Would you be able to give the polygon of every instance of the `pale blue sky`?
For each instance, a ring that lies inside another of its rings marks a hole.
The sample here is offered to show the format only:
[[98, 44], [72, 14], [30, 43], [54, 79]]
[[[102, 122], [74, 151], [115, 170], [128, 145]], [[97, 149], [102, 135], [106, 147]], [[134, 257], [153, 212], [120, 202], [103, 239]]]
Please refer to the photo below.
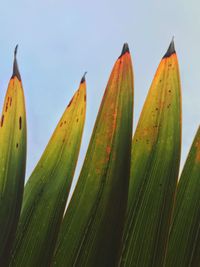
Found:
[[135, 80], [134, 128], [135, 128], [143, 103], [159, 62], [166, 50], [173, 35], [179, 60], [182, 84], [183, 108], [182, 164], [185, 159], [200, 120], [200, 18], [199, 14], [200, 4], [199, 0], [170, 0], [166, 1], [158, 0], [135, 1], [131, 0], [72, 1], [62, 0], [36, 0], [32, 1], [24, 0], [13, 1], [9, 0], [0, 2], [0, 105], [3, 99], [12, 70], [13, 52], [15, 44], [19, 44], [18, 58], [26, 99], [28, 127], [28, 144], [27, 177], [39, 159], [56, 125], [68, 102], [79, 85], [82, 74], [87, 70], [87, 116], [80, 156], [76, 176], [80, 169], [85, 154], [101, 99], [112, 67], [121, 50], [123, 43], [128, 41], [133, 61]]

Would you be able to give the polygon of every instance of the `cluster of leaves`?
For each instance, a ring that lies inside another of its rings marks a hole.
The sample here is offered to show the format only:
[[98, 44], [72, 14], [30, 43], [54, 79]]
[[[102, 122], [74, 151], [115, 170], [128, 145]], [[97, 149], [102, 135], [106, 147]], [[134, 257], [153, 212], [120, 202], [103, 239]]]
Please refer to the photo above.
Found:
[[200, 127], [197, 132], [179, 181], [178, 182], [181, 144], [181, 95], [178, 63], [173, 41], [172, 41], [157, 70], [148, 94], [134, 135], [132, 140], [133, 102], [133, 73], [130, 53], [127, 44], [123, 45], [122, 53], [115, 63], [104, 94], [80, 176], [66, 212], [65, 208], [76, 165], [81, 142], [86, 110], [86, 86], [85, 75], [81, 80], [80, 85], [64, 112], [41, 158], [24, 188], [24, 181], [26, 162], [26, 119], [23, 89], [15, 52], [13, 74], [10, 80], [5, 98], [0, 125], [0, 267], [39, 267], [101, 266], [110, 267], [118, 266], [159, 267], [200, 266]]

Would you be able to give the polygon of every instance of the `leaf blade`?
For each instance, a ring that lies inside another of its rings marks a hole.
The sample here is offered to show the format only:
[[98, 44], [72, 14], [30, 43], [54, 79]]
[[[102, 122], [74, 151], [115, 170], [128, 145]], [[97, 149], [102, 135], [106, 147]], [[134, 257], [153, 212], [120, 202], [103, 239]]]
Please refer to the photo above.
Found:
[[26, 185], [24, 195], [22, 210], [15, 245], [13, 251], [12, 260], [9, 266], [48, 266], [51, 260], [63, 214], [70, 188], [79, 152], [83, 129], [85, 119], [86, 105], [86, 86], [85, 79], [83, 78], [77, 91], [69, 103], [58, 124], [41, 158]]
[[[132, 124], [133, 96], [133, 78], [131, 62], [128, 46], [125, 43], [121, 55], [115, 64], [108, 82], [95, 125], [80, 177], [66, 213], [62, 226], [60, 237], [56, 251], [53, 266], [61, 266], [65, 265], [70, 266], [76, 265], [87, 266], [111, 266], [116, 263], [119, 252], [127, 198], [130, 159]], [[112, 206], [114, 201], [117, 206]]]
[[4, 102], [1, 119], [0, 136], [0, 213], [0, 226], [1, 230], [0, 241], [0, 263], [7, 267], [7, 261], [9, 257], [11, 248], [19, 218], [22, 200], [26, 162], [26, 120], [25, 103], [23, 89], [21, 79], [18, 68], [16, 56], [17, 51], [17, 47], [16, 45], [13, 69], [13, 73], [9, 83]]
[[189, 154], [187, 158], [178, 184], [178, 188], [174, 214], [170, 234], [169, 243], [166, 261], [166, 266], [198, 266], [200, 259], [199, 255], [200, 236], [199, 227], [200, 205], [199, 206], [200, 187], [200, 127], [199, 127], [190, 150]]
[[181, 114], [181, 103], [180, 82], [178, 64], [173, 42], [173, 40], [167, 52], [161, 61], [158, 68], [146, 99], [133, 140], [132, 147], [131, 175], [129, 189], [128, 209], [124, 237], [123, 252], [120, 261], [120, 266], [162, 266], [163, 264], [168, 236], [170, 220], [172, 209], [178, 174], [180, 158]]

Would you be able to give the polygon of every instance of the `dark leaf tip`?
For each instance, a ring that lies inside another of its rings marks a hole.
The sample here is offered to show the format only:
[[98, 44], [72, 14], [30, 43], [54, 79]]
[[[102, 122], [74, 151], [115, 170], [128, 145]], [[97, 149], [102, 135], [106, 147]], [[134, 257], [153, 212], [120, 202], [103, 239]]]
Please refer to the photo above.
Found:
[[88, 72], [85, 72], [82, 78], [80, 83], [84, 83], [85, 81], [85, 77], [87, 73]]
[[164, 58], [170, 57], [172, 54], [176, 53], [175, 48], [174, 41], [174, 37], [173, 37], [171, 42], [169, 46], [167, 51], [163, 57]]
[[14, 51], [14, 58], [13, 69], [13, 73], [11, 78], [17, 77], [19, 81], [21, 81], [21, 77], [19, 72], [16, 56], [17, 56], [18, 46], [17, 44]]
[[128, 43], [124, 43], [121, 54], [119, 58], [121, 57], [126, 53], [130, 53]]
[[16, 58], [18, 48], [18, 44], [17, 44], [14, 51], [14, 57]]

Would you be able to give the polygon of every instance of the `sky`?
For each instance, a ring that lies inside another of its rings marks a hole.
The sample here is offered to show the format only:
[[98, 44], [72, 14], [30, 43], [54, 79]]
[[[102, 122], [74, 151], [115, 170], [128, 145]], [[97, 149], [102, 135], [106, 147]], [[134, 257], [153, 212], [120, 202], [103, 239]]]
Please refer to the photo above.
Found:
[[170, 0], [166, 1], [158, 0], [143, 0], [139, 1], [129, 0], [103, 0], [99, 1], [91, 0], [78, 1], [56, 0], [15, 0], [0, 1], [0, 102], [1, 108], [12, 70], [14, 45], [19, 44], [18, 55], [18, 62], [24, 88], [26, 101], [28, 136], [28, 147], [26, 179], [30, 176], [66, 106], [78, 87], [83, 73], [87, 70], [87, 107], [86, 120], [80, 153], [75, 177], [78, 177], [85, 155], [101, 100], [113, 65], [120, 53], [124, 42], [128, 42], [133, 60], [135, 93], [134, 102], [134, 130], [136, 126], [140, 112], [157, 67], [173, 36], [179, 61], [182, 89], [183, 122], [182, 143], [182, 152], [181, 167], [183, 165], [200, 121], [200, 18], [199, 14], [200, 6], [199, 0]]

